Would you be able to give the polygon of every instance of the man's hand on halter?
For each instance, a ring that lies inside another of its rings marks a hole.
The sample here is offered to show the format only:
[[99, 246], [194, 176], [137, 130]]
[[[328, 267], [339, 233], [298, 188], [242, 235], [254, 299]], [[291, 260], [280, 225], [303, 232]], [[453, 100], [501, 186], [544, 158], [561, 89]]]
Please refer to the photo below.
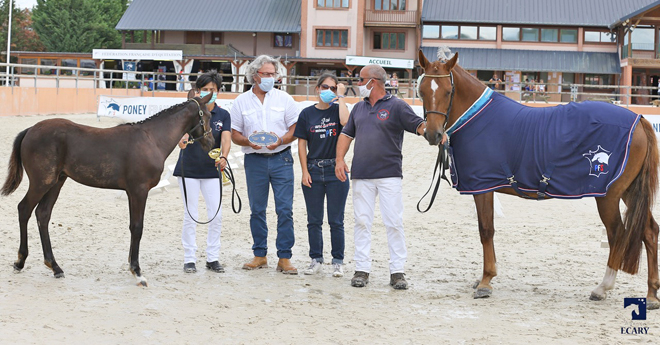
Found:
[[188, 140], [189, 136], [187, 132], [186, 135], [185, 133], [179, 142], [178, 145], [180, 149], [185, 149], [188, 144]]

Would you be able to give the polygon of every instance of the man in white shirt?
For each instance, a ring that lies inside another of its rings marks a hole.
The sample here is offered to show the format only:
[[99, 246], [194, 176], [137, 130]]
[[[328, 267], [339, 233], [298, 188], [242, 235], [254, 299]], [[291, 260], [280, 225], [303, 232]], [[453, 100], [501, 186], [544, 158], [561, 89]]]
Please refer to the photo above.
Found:
[[[295, 241], [294, 235], [292, 211], [294, 184], [293, 160], [289, 144], [294, 140], [293, 134], [300, 110], [292, 97], [283, 91], [273, 88], [274, 83], [278, 76], [277, 71], [278, 60], [266, 55], [260, 55], [248, 67], [246, 73], [247, 81], [253, 85], [251, 89], [236, 98], [231, 109], [232, 127], [232, 142], [241, 146], [245, 156], [244, 161], [249, 203], [251, 211], [250, 226], [253, 239], [253, 259], [242, 267], [249, 270], [267, 267], [267, 241], [268, 229], [266, 219], [266, 210], [268, 201], [269, 185], [272, 186], [278, 222], [276, 244], [278, 260], [277, 270], [286, 274], [297, 274], [297, 269], [289, 262], [292, 255], [291, 249]], [[274, 144], [263, 147], [250, 142], [248, 138], [253, 132], [271, 132], [277, 136], [277, 140]]]

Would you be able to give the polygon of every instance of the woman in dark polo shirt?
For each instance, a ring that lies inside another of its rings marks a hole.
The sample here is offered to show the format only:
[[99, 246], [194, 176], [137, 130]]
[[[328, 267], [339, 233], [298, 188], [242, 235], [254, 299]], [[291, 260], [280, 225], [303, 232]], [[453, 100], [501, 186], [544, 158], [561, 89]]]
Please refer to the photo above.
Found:
[[323, 257], [323, 245], [322, 230], [324, 211], [324, 202], [327, 196], [327, 204], [328, 222], [330, 226], [333, 276], [338, 277], [343, 276], [344, 240], [344, 210], [349, 188], [349, 181], [340, 182], [335, 175], [335, 162], [337, 138], [349, 117], [349, 112], [343, 98], [345, 88], [344, 84], [339, 84], [335, 75], [328, 73], [324, 73], [319, 77], [315, 90], [320, 100], [317, 104], [304, 109], [300, 114], [294, 134], [298, 138], [299, 146], [299, 156], [303, 174], [302, 179], [302, 187], [307, 209], [308, 229], [311, 263], [304, 273], [309, 275], [318, 273], [322, 269]]
[[[218, 260], [220, 248], [221, 222], [221, 213], [218, 209], [220, 197], [220, 183], [218, 169], [224, 169], [227, 160], [221, 160], [217, 163], [203, 150], [198, 142], [188, 144], [188, 134], [185, 134], [178, 145], [181, 149], [173, 175], [178, 176], [179, 184], [185, 204], [182, 176], [185, 177], [187, 200], [187, 207], [184, 203], [183, 218], [182, 241], [184, 252], [184, 270], [187, 274], [196, 272], [196, 224], [191, 217], [198, 218], [198, 202], [200, 190], [205, 200], [208, 219], [212, 218], [218, 210], [216, 218], [209, 223], [206, 251], [206, 267], [214, 272], [223, 273], [224, 269]], [[222, 84], [221, 76], [214, 71], [210, 71], [199, 76], [196, 81], [195, 86], [199, 96], [203, 97], [211, 93], [215, 94], [207, 106], [212, 115], [210, 123], [215, 142], [215, 148], [221, 148], [223, 158], [228, 156], [231, 145], [231, 117], [227, 111], [217, 106], [215, 102], [217, 94]]]

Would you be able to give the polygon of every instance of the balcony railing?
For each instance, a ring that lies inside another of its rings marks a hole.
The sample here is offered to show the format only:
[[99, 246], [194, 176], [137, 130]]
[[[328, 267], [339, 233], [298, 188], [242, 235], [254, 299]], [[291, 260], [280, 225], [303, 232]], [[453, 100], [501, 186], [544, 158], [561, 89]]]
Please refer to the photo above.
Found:
[[375, 10], [367, 9], [365, 17], [365, 26], [387, 26], [410, 27], [415, 27], [417, 22], [417, 11], [401, 11], [379, 10]]

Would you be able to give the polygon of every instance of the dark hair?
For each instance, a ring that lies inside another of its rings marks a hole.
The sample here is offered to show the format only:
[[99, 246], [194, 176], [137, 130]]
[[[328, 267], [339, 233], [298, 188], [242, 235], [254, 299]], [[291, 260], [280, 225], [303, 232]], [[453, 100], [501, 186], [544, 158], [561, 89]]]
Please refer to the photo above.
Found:
[[319, 88], [327, 78], [331, 78], [337, 85], [339, 83], [337, 78], [336, 75], [335, 75], [328, 71], [323, 71], [319, 78], [318, 78], [316, 87]]
[[198, 77], [195, 83], [195, 86], [198, 90], [210, 83], [214, 83], [219, 92], [222, 85], [222, 77], [218, 74], [216, 70], [211, 70], [203, 74]]

